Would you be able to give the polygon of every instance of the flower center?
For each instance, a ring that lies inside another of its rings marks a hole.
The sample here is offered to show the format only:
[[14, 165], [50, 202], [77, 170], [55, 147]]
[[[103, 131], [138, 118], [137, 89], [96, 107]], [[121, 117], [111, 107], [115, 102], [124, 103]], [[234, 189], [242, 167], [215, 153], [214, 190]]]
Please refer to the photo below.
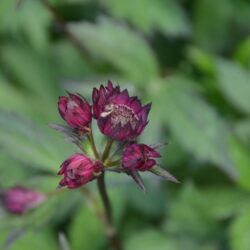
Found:
[[131, 124], [132, 129], [135, 129], [139, 121], [139, 119], [138, 117], [131, 108], [125, 105], [121, 104], [110, 104], [105, 106], [105, 111], [101, 113], [101, 117], [106, 117], [109, 115], [111, 115], [111, 119], [112, 127], [114, 127], [118, 125], [119, 124], [123, 127], [129, 123]]

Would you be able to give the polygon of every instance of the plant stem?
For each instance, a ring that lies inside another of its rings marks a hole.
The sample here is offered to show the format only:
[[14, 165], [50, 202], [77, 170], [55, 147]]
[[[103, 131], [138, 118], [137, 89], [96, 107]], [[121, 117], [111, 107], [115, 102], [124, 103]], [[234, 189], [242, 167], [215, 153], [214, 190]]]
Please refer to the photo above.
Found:
[[94, 154], [96, 158], [96, 159], [100, 159], [100, 157], [96, 147], [92, 131], [92, 129], [91, 129], [89, 134], [88, 137], [89, 140]]
[[114, 141], [114, 140], [109, 138], [105, 147], [102, 157], [102, 162], [104, 163], [105, 161], [109, 156], [112, 145]]
[[118, 159], [118, 160], [110, 162], [108, 162], [104, 165], [110, 167], [116, 166], [120, 164], [120, 159]]
[[106, 234], [108, 238], [113, 249], [114, 250], [121, 250], [123, 249], [119, 238], [118, 237], [117, 232], [113, 224], [112, 211], [111, 203], [110, 202], [107, 192], [105, 183], [104, 172], [101, 175], [97, 180], [98, 188], [101, 198], [104, 208], [104, 217]]
[[85, 60], [89, 60], [88, 61], [91, 65], [95, 65], [94, 64], [89, 53], [87, 49], [83, 44], [68, 27], [66, 23], [62, 17], [58, 12], [54, 6], [47, 0], [42, 0], [42, 1], [44, 5], [47, 9], [53, 16], [61, 30], [63, 31], [66, 36], [75, 48], [78, 50]]

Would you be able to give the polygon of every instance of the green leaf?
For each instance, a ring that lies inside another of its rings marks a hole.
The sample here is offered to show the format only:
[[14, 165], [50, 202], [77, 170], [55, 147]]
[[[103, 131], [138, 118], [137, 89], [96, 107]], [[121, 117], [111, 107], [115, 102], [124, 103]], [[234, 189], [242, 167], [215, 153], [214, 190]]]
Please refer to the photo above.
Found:
[[[29, 230], [30, 231], [25, 232], [22, 234], [15, 240], [12, 243], [8, 249], [11, 250], [18, 250], [22, 249], [29, 250], [39, 249], [54, 250], [58, 249], [58, 246], [55, 239], [53, 237], [53, 232], [51, 231], [40, 231], [42, 230], [37, 231], [33, 231]], [[3, 237], [2, 243], [7, 239]], [[6, 238], [7, 234], [5, 234]], [[1, 244], [3, 247], [3, 243]]]
[[198, 160], [208, 162], [214, 163], [233, 179], [237, 178], [237, 172], [232, 161], [227, 141], [228, 131], [223, 121], [213, 108], [203, 99], [194, 86], [194, 83], [183, 77], [177, 76], [165, 80], [162, 84], [163, 86], [157, 91], [155, 91], [153, 100], [154, 108], [160, 110], [158, 119], [162, 119], [170, 129], [173, 136], [173, 140], [177, 140], [184, 149], [194, 155]]
[[13, 45], [8, 44], [0, 49], [0, 54], [3, 61], [4, 68], [5, 68], [12, 73], [19, 84], [25, 89], [32, 92], [36, 97], [40, 97], [40, 106], [42, 101], [44, 105], [49, 105], [45, 102], [48, 102], [52, 105], [55, 97], [58, 91], [55, 87], [55, 70], [50, 61], [45, 55], [41, 55], [37, 52], [33, 51], [27, 46]]
[[87, 207], [83, 206], [81, 206], [78, 212], [75, 216], [71, 225], [69, 233], [69, 238], [70, 244], [74, 250], [91, 249], [100, 249], [105, 245], [106, 241], [105, 235], [104, 234], [104, 230], [103, 226], [101, 222], [92, 211], [90, 211]]
[[200, 195], [199, 198], [202, 203], [204, 208], [208, 210], [209, 214], [214, 218], [218, 220], [222, 220], [230, 218], [240, 213], [246, 209], [250, 208], [249, 192], [244, 192], [234, 187], [220, 186], [214, 186], [212, 187], [199, 189], [198, 191]]
[[250, 118], [246, 118], [246, 119], [239, 121], [234, 124], [234, 131], [237, 136], [240, 140], [246, 144], [250, 145]]
[[241, 187], [247, 190], [250, 190], [250, 181], [249, 183], [250, 175], [250, 167], [249, 169], [250, 164], [250, 160], [249, 147], [247, 147], [235, 139], [233, 137], [230, 142], [231, 150], [231, 154], [235, 163], [235, 165], [237, 168], [239, 172], [239, 178], [238, 182]]
[[[141, 250], [139, 249], [148, 250], [184, 250], [182, 249], [189, 250], [200, 250], [201, 248], [201, 242], [200, 242], [193, 238], [183, 237], [174, 237], [170, 235], [166, 235], [161, 232], [154, 229], [149, 229], [134, 233], [133, 236], [128, 239], [125, 243], [125, 249], [128, 250]], [[203, 240], [202, 245], [202, 250], [212, 250], [217, 249], [217, 245], [212, 242], [204, 242]]]
[[244, 213], [242, 213], [239, 217], [234, 220], [231, 226], [230, 231], [230, 241], [231, 249], [234, 250], [248, 250], [250, 245], [250, 227], [249, 229], [250, 221], [250, 212], [248, 208]]
[[155, 56], [149, 46], [141, 36], [130, 29], [127, 26], [118, 24], [109, 19], [103, 18], [96, 24], [85, 23], [79, 24], [71, 24], [69, 27], [81, 40], [87, 48], [89, 50], [96, 56], [101, 58], [114, 65], [118, 69], [127, 77], [139, 82], [148, 81], [154, 78], [158, 75], [158, 65]]
[[[170, 204], [170, 211], [165, 223], [164, 226], [165, 229], [168, 234], [170, 233], [176, 235], [184, 235], [187, 237], [192, 237], [198, 239], [207, 239], [213, 237], [217, 234], [219, 230], [219, 226], [210, 213], [210, 208], [206, 206], [203, 202], [202, 196], [196, 188], [190, 184], [186, 184], [182, 189], [179, 195], [175, 201]], [[211, 207], [214, 204], [210, 204]]]
[[55, 138], [55, 134], [49, 133], [49, 128], [46, 127], [47, 131], [45, 129], [30, 121], [12, 113], [0, 112], [0, 124], [1, 128], [0, 133], [0, 144], [3, 148], [5, 152], [17, 160], [30, 166], [50, 171], [57, 171], [61, 161], [63, 155], [68, 155], [70, 151], [67, 144], [63, 144]]
[[200, 0], [196, 2], [194, 10], [194, 37], [197, 44], [201, 47], [207, 50], [214, 51], [222, 51], [227, 47], [230, 42], [232, 38], [230, 35], [230, 23], [232, 19], [232, 15], [234, 8], [232, 2], [234, 1], [222, 0], [219, 1], [215, 0]]
[[241, 42], [240, 43], [237, 48], [234, 56], [239, 63], [244, 64], [250, 66], [250, 36]]
[[176, 1], [172, 0], [157, 0], [153, 1], [149, 0], [139, 0], [135, 1], [131, 0], [124, 1], [108, 0], [103, 2], [103, 3], [110, 11], [115, 17], [121, 18], [125, 18], [135, 25], [137, 27], [147, 33], [151, 33], [155, 30], [160, 30], [167, 35], [172, 36], [183, 36], [190, 35], [191, 29], [189, 21], [185, 13], [181, 7]]
[[217, 70], [218, 86], [222, 92], [228, 100], [230, 102], [237, 108], [243, 112], [250, 114], [250, 83], [249, 85], [250, 73], [245, 70], [241, 66], [229, 61], [223, 60], [222, 59], [217, 61]]
[[146, 181], [147, 177], [144, 173], [144, 177], [145, 185], [147, 189], [148, 190], [144, 193], [134, 185], [130, 185], [127, 187], [126, 194], [128, 197], [128, 203], [129, 205], [140, 213], [148, 217], [149, 218], [158, 218], [162, 216], [165, 212], [164, 210], [166, 203], [165, 205], [165, 200], [166, 198], [161, 186], [159, 182], [155, 183], [151, 181], [153, 180]]
[[137, 250], [141, 249], [146, 250], [150, 250], [154, 249], [155, 250], [179, 250], [176, 245], [176, 241], [172, 240], [170, 237], [166, 236], [162, 233], [151, 229], [152, 230], [146, 230], [135, 233], [132, 237], [127, 240], [125, 244], [125, 249], [130, 250]]

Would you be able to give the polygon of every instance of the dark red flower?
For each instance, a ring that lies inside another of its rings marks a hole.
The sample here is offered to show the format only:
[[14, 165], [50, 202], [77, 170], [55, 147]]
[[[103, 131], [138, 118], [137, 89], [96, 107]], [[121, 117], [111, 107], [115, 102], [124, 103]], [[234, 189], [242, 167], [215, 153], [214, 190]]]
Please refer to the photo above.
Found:
[[60, 182], [60, 186], [66, 186], [69, 188], [77, 188], [91, 181], [102, 172], [102, 165], [100, 161], [95, 161], [82, 154], [78, 153], [71, 156], [62, 163], [61, 168], [58, 174], [64, 176], [62, 180]]
[[76, 129], [84, 133], [89, 131], [92, 116], [91, 111], [91, 105], [82, 97], [81, 96], [69, 93], [69, 96], [63, 96], [59, 97], [58, 105], [58, 109], [61, 116], [68, 124], [71, 128]]
[[3, 192], [3, 204], [7, 211], [14, 214], [22, 214], [36, 207], [44, 201], [45, 201], [46, 197], [46, 196], [38, 192], [22, 187], [17, 186], [7, 190]]
[[126, 145], [122, 156], [122, 165], [124, 169], [128, 170], [145, 171], [151, 169], [156, 163], [155, 159], [152, 158], [158, 158], [162, 156], [153, 148], [144, 144], [138, 144], [134, 143], [132, 144]]
[[152, 104], [148, 104], [142, 107], [140, 100], [136, 97], [130, 97], [127, 90], [120, 91], [119, 86], [114, 87], [111, 81], [109, 81], [106, 87], [102, 86], [98, 89], [94, 88], [92, 96], [93, 102], [93, 108], [94, 118], [96, 118], [100, 129], [102, 133], [112, 138], [112, 139], [124, 141], [127, 140], [131, 140], [140, 135], [147, 124], [148, 123], [147, 118]]

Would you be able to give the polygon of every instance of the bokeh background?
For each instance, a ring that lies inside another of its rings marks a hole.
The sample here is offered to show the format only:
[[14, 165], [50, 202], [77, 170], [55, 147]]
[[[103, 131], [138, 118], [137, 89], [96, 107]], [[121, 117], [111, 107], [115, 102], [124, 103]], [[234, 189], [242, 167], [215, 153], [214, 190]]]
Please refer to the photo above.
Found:
[[[248, 0], [95, 0], [52, 0], [48, 2], [54, 7], [49, 9], [45, 1], [31, 0], [18, 1], [12, 0], [0, 0], [0, 188], [4, 190], [15, 185], [22, 185], [43, 192], [54, 192], [60, 178], [56, 174], [62, 161], [76, 150], [73, 145], [67, 144], [59, 133], [47, 127], [49, 122], [64, 123], [57, 113], [57, 100], [59, 95], [65, 94], [65, 90], [76, 91], [90, 99], [92, 86], [98, 86], [110, 79], [141, 98], [144, 103], [153, 101], [150, 117], [150, 123], [140, 138], [140, 142], [151, 143], [163, 142], [168, 144], [161, 152], [163, 156], [160, 163], [180, 180], [182, 184], [175, 184], [163, 181], [146, 174], [144, 175], [147, 191], [145, 195], [128, 177], [109, 173], [108, 186], [114, 208], [115, 220], [126, 249], [131, 250], [250, 250], [250, 51], [250, 4]], [[50, 250], [66, 250], [66, 240], [72, 250], [99, 250], [109, 249], [100, 224], [79, 190], [61, 192], [33, 211], [21, 216], [10, 215], [4, 209], [0, 208], [0, 249], [23, 250], [45, 249]], [[87, 186], [95, 193], [95, 182]]]

